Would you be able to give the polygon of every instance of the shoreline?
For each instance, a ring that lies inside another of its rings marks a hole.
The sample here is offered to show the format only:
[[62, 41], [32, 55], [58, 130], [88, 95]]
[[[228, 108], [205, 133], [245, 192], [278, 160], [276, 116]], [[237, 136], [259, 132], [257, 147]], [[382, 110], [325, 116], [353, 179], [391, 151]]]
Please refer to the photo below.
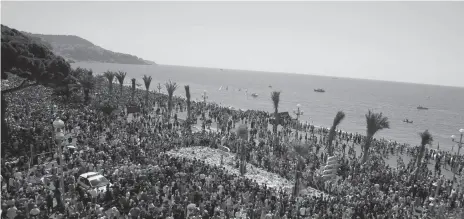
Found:
[[[252, 111], [261, 112], [272, 114], [274, 112], [270, 112], [256, 109], [244, 108], [239, 108], [230, 104], [221, 103], [210, 101], [206, 101], [207, 104], [229, 109], [235, 112], [239, 112], [240, 110], [243, 112], [250, 110]], [[173, 99], [173, 110], [175, 110], [175, 102], [182, 101], [182, 105], [185, 106], [186, 102], [185, 94], [183, 92], [183, 85], [179, 84], [177, 96], [174, 92]], [[373, 137], [378, 140], [376, 141], [396, 142], [398, 147], [403, 145], [407, 148], [412, 148], [417, 147], [417, 145], [405, 142], [401, 142], [391, 139], [383, 138], [377, 138]], [[316, 128], [314, 129], [323, 129], [330, 130], [330, 127], [326, 127], [321, 125], [315, 125], [314, 123], [304, 120], [299, 119], [299, 124], [307, 124]], [[455, 153], [458, 151], [449, 149], [446, 147], [441, 148], [438, 150], [430, 146], [426, 146], [426, 150], [433, 150], [446, 153], [451, 155], [453, 151]], [[158, 94], [156, 86], [151, 90], [149, 90], [150, 95], [160, 96], [160, 94], [163, 98], [167, 98], [168, 96], [164, 91], [160, 91], [162, 92]], [[336, 129], [337, 132], [341, 131], [346, 134], [350, 134], [354, 135], [357, 134], [365, 137], [365, 134], [363, 133], [352, 132], [341, 129]], [[136, 92], [147, 92], [143, 88], [143, 84], [139, 85], [141, 86], [136, 86]], [[200, 100], [197, 101], [192, 99], [192, 106], [195, 102], [195, 104], [204, 103]], [[131, 84], [123, 84], [124, 87], [127, 87], [127, 89], [131, 89]], [[157, 104], [153, 107], [159, 107]], [[201, 123], [199, 127], [201, 131]], [[291, 129], [294, 130], [294, 128]]]
[[[414, 157], [408, 153], [407, 149], [408, 145], [406, 143], [403, 153], [395, 152], [394, 154], [388, 153], [387, 156], [382, 155], [384, 160], [387, 165], [394, 169], [398, 168], [398, 160], [400, 157], [406, 167]], [[346, 143], [347, 146], [345, 156], [348, 157], [349, 148], [353, 145], [355, 156], [358, 157], [362, 154], [362, 145], [357, 143], [342, 141], [341, 140], [340, 144]], [[453, 177], [453, 173], [450, 169], [449, 165], [447, 165], [447, 169], [444, 168], [445, 159], [444, 158], [441, 160], [442, 166], [441, 171], [441, 175], [445, 175], [445, 178], [452, 179]], [[185, 119], [187, 114], [185, 110], [182, 112], [173, 109], [173, 113], [177, 114], [178, 119]], [[435, 159], [430, 158], [427, 165], [430, 170], [434, 172]], [[325, 134], [318, 131], [315, 125], [314, 135], [318, 139], [323, 138]], [[217, 124], [216, 122], [212, 121], [211, 127], [211, 131], [216, 130]], [[231, 129], [231, 133], [236, 131], [240, 124], [243, 124], [239, 121], [235, 124], [236, 128]], [[303, 132], [308, 134], [308, 142], [310, 137], [311, 133], [310, 131], [298, 131], [301, 136]], [[200, 121], [198, 124], [193, 124], [198, 130], [202, 130], [201, 123]], [[322, 153], [326, 153], [323, 143], [318, 155]], [[292, 133], [289, 138], [293, 140], [295, 129], [291, 127]], [[268, 123], [268, 130], [272, 130], [272, 125]], [[337, 150], [336, 149], [336, 152], [340, 157], [342, 153]], [[401, 143], [398, 143], [397, 148], [401, 147]], [[247, 123], [248, 128], [250, 128], [250, 122]], [[281, 130], [281, 126], [279, 125], [277, 130]], [[460, 178], [459, 174], [456, 174], [456, 178]], [[207, 114], [206, 112], [206, 117], [212, 120]], [[318, 129], [325, 128], [326, 130], [329, 128], [321, 127]], [[349, 132], [344, 132], [349, 135]], [[212, 102], [206, 102], [210, 104]], [[302, 144], [304, 141], [303, 137]], [[381, 139], [377, 139], [379, 140], [384, 141]], [[337, 139], [335, 137], [334, 141]], [[198, 119], [198, 116], [195, 117]]]

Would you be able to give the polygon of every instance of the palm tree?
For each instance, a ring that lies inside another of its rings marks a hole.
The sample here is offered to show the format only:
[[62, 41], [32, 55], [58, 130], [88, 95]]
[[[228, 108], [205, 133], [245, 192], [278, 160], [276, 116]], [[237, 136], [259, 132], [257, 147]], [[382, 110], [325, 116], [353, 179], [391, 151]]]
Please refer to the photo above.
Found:
[[301, 183], [302, 172], [304, 171], [305, 165], [305, 160], [308, 156], [310, 154], [309, 147], [306, 146], [301, 144], [297, 144], [293, 146], [293, 153], [296, 157], [298, 161], [297, 162], [295, 170], [295, 183], [293, 193], [294, 197], [297, 197], [299, 194], [299, 190]]
[[162, 93], [161, 92], [162, 87], [160, 83], [158, 83], [157, 90], [158, 88], [158, 93]]
[[427, 144], [431, 144], [433, 142], [433, 138], [429, 131], [427, 130], [423, 131], [425, 132], [419, 133], [419, 135], [421, 138], [421, 143], [420, 152], [417, 158], [417, 168], [420, 168], [421, 162], [423, 156], [425, 151], [425, 147]]
[[382, 113], [374, 113], [370, 109], [366, 115], [365, 114], [367, 126], [367, 131], [365, 143], [363, 150], [363, 156], [362, 163], [366, 162], [368, 158], [370, 145], [373, 139], [373, 137], [378, 131], [386, 128], [390, 128], [388, 118], [383, 116]]
[[334, 156], [334, 149], [332, 146], [333, 139], [335, 138], [336, 133], [336, 129], [337, 127], [345, 117], [345, 113], [342, 111], [338, 111], [334, 119], [333, 124], [330, 130], [328, 137], [328, 152], [329, 156]]
[[271, 98], [272, 102], [274, 105], [274, 123], [272, 126], [272, 131], [275, 133], [273, 134], [277, 134], [277, 127], [279, 123], [279, 109], [280, 95], [280, 91], [273, 91], [271, 94]]
[[107, 72], [103, 72], [105, 73], [103, 74], [106, 79], [108, 80], [109, 84], [109, 91], [110, 95], [112, 93], [113, 83], [115, 77], [115, 73], [111, 71], [105, 71]]
[[146, 103], [148, 107], [149, 88], [152, 80], [152, 77], [150, 76], [144, 75], [142, 79], [143, 79], [146, 90]]
[[189, 85], [185, 85], [184, 88], [185, 88], [186, 96], [187, 112], [187, 116], [186, 123], [188, 124], [189, 130], [190, 128], [190, 124], [191, 116], [190, 112], [191, 114], [191, 97]]
[[79, 84], [80, 83], [84, 93], [84, 100], [85, 104], [88, 104], [90, 99], [89, 95], [90, 91], [94, 89], [95, 85], [95, 77], [94, 79], [92, 70], [84, 70], [87, 72], [81, 76], [79, 80]]
[[131, 79], [132, 85], [132, 90], [131, 99], [133, 103], [134, 100], [135, 93], [136, 87], [136, 79], [134, 78]]
[[176, 83], [169, 80], [169, 81], [165, 83], [165, 87], [167, 92], [168, 92], [168, 119], [169, 119], [171, 114], [172, 108], [172, 99], [174, 91], [177, 89], [178, 85]]
[[122, 97], [123, 93], [123, 86], [125, 78], [127, 74], [128, 73], [121, 71], [117, 71], [119, 72], [115, 73], [115, 76], [120, 84], [120, 94]]
[[239, 139], [239, 145], [238, 150], [237, 152], [240, 159], [240, 163], [239, 168], [241, 176], [243, 176], [246, 172], [246, 156], [247, 154], [246, 143], [248, 139], [248, 130], [246, 125], [243, 124], [239, 126], [236, 132], [237, 135]]
[[273, 125], [274, 139], [275, 146], [279, 145], [278, 144], [278, 139], [277, 130], [279, 122], [278, 105], [279, 107], [280, 97], [280, 92], [276, 91], [273, 91], [271, 94], [271, 99], [273, 103], [274, 109], [274, 121]]

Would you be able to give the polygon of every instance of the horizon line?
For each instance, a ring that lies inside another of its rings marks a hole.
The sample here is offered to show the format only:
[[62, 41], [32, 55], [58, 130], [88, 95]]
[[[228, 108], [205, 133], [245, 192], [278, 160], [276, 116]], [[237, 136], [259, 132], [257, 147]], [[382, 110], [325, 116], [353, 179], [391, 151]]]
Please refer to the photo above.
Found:
[[200, 68], [213, 69], [221, 69], [225, 70], [242, 71], [247, 71], [255, 73], [262, 73], [283, 74], [304, 75], [310, 76], [327, 77], [344, 79], [359, 80], [364, 80], [381, 82], [398, 83], [408, 84], [421, 85], [435, 86], [442, 87], [456, 88], [463, 89], [464, 87], [464, 86], [459, 86], [447, 85], [437, 84], [421, 83], [415, 82], [397, 81], [389, 80], [377, 79], [359, 78], [342, 76], [332, 75], [323, 75], [315, 73], [311, 73], [289, 72], [268, 71], [258, 70], [237, 69], [223, 68], [214, 67], [200, 66], [191, 66], [183, 65], [165, 64], [154, 62], [156, 63], [155, 65], [173, 66], [180, 67]]

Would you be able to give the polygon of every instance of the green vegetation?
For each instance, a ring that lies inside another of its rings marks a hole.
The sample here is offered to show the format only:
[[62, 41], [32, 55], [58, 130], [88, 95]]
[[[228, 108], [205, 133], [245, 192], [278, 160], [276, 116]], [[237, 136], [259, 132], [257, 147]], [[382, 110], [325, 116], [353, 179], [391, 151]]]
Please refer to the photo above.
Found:
[[178, 84], [177, 86], [176, 82], [169, 81], [165, 83], [165, 87], [167, 91], [168, 95], [168, 117], [166, 118], [170, 118], [172, 110], [172, 101], [173, 95], [175, 91], [178, 87]]
[[122, 97], [123, 93], [123, 87], [125, 78], [127, 74], [128, 73], [121, 71], [119, 71], [115, 73], [115, 76], [120, 84], [120, 94]]
[[279, 121], [279, 117], [278, 108], [280, 100], [280, 92], [276, 91], [273, 91], [271, 94], [271, 99], [273, 103], [274, 109], [274, 119], [273, 124], [274, 142], [274, 147], [278, 147], [279, 142], [277, 129], [278, 127]]
[[145, 97], [146, 99], [145, 104], [148, 105], [149, 103], [149, 89], [151, 84], [152, 78], [151, 76], [144, 75], [142, 79], [143, 79], [146, 90], [146, 97]]
[[185, 85], [186, 98], [187, 112], [187, 118], [185, 123], [190, 133], [191, 129], [190, 127], [191, 123], [191, 96], [190, 89], [189, 85]]
[[372, 141], [373, 141], [373, 137], [377, 132], [386, 128], [390, 128], [389, 122], [387, 117], [384, 117], [382, 113], [375, 113], [370, 110], [369, 110], [367, 114], [365, 115], [367, 124], [366, 135], [365, 144], [363, 150], [363, 156], [362, 163], [366, 162], [369, 156], [369, 151]]
[[51, 87], [55, 87], [63, 83], [71, 71], [70, 65], [61, 57], [54, 55], [47, 46], [39, 43], [33, 40], [16, 30], [3, 25], [1, 25], [1, 45], [2, 49], [1, 60], [1, 80], [8, 80], [8, 74], [13, 74], [22, 78], [22, 82], [16, 86], [2, 90], [1, 95], [2, 135], [6, 139], [8, 135], [8, 128], [5, 119], [5, 112], [8, 105], [4, 95], [10, 94], [14, 95], [13, 93], [29, 87], [40, 85]]
[[77, 36], [69, 35], [51, 35], [35, 34], [25, 33], [26, 36], [28, 36], [38, 42], [40, 42], [45, 45], [56, 54], [61, 56], [65, 58], [71, 62], [77, 61], [78, 62], [92, 62], [113, 63], [124, 64], [147, 65], [156, 64], [153, 62], [144, 60], [136, 56], [120, 53], [110, 51], [93, 44], [89, 41], [84, 39]]
[[112, 94], [114, 78], [115, 78], [115, 73], [111, 71], [107, 71], [103, 73], [104, 77], [108, 80], [109, 91], [111, 95]]
[[336, 129], [337, 127], [345, 117], [345, 113], [342, 111], [338, 111], [334, 119], [333, 124], [329, 132], [328, 141], [328, 152], [329, 156], [333, 156], [334, 154], [334, 149], [332, 145], [334, 139], [336, 134]]

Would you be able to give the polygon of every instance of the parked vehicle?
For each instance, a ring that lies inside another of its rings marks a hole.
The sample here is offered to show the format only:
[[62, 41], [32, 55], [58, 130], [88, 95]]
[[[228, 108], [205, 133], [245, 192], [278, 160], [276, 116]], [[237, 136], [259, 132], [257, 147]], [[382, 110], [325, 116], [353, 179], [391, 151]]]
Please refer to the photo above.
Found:
[[104, 176], [99, 173], [95, 172], [90, 172], [82, 174], [78, 177], [77, 183], [77, 186], [89, 193], [95, 198], [98, 194], [106, 192], [106, 189], [107, 185], [113, 186], [112, 185]]

